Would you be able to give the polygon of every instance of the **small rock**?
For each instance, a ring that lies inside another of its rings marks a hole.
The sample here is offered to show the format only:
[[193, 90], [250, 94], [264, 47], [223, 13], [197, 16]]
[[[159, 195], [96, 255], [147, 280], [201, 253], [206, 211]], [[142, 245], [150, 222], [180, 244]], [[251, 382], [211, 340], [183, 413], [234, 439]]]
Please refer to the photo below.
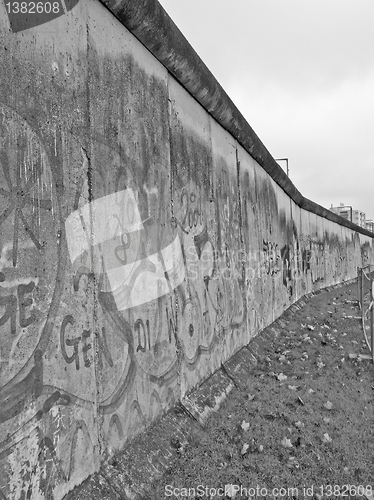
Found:
[[333, 406], [333, 404], [329, 401], [328, 401], [322, 405], [328, 410], [331, 410]]
[[248, 430], [250, 426], [249, 422], [245, 422], [243, 419], [241, 426], [241, 427], [244, 431], [248, 431]]
[[333, 442], [332, 441], [332, 440], [328, 433], [326, 433], [323, 435], [322, 442], [327, 443]]
[[226, 485], [225, 486], [225, 494], [230, 498], [235, 498], [237, 491], [236, 485], [228, 484]]
[[293, 446], [290, 439], [285, 437], [284, 437], [281, 442], [282, 445], [287, 448], [292, 448]]
[[241, 450], [241, 455], [243, 456], [248, 452], [249, 446], [247, 443], [244, 443]]

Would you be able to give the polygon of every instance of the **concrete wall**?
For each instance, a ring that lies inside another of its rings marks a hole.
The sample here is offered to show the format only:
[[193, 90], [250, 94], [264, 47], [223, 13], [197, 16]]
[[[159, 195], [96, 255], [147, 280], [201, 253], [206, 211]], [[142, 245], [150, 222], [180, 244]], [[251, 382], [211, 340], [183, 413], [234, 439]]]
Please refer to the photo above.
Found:
[[83, 0], [68, 14], [35, 28], [11, 34], [3, 2], [0, 6], [0, 370], [0, 500], [61, 499], [65, 493], [97, 469], [102, 459], [120, 448], [210, 374], [304, 293], [355, 277], [357, 266], [374, 261], [372, 237], [301, 208], [236, 140], [210, 116], [155, 57], [98, 1]]

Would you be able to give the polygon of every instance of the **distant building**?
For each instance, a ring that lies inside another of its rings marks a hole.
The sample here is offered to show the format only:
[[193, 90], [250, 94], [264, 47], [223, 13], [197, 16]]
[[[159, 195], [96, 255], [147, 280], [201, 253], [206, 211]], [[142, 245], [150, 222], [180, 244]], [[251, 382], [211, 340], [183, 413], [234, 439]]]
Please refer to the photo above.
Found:
[[329, 210], [334, 213], [350, 221], [352, 221], [353, 211], [351, 206], [345, 206], [344, 203], [340, 203], [340, 206], [336, 207], [331, 206]]
[[365, 228], [366, 228], [366, 214], [363, 212], [359, 210], [353, 210], [352, 215], [352, 222], [353, 222], [359, 226]]
[[354, 210], [351, 206], [347, 206], [343, 203], [339, 203], [341, 204], [337, 207], [331, 206], [329, 210], [346, 219], [356, 224], [361, 227], [366, 228], [366, 214], [359, 210]]
[[372, 220], [366, 220], [366, 229], [374, 233], [374, 221]]

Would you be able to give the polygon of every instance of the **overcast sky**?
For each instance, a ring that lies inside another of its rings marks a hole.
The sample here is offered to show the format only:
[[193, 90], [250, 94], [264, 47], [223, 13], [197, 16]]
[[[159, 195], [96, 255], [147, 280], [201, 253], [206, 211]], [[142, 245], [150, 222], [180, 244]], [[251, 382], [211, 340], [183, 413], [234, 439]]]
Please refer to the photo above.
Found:
[[290, 178], [304, 196], [327, 208], [342, 202], [364, 211], [368, 220], [374, 218], [374, 0], [159, 0], [162, 5], [242, 113], [274, 158], [289, 158]]

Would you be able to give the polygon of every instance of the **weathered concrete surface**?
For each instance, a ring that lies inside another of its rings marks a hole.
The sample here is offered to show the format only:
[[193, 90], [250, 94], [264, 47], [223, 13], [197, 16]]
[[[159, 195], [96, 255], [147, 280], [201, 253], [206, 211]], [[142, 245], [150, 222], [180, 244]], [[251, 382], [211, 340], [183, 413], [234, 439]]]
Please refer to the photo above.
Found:
[[[369, 234], [325, 218], [299, 206], [244, 147], [191, 96], [159, 61], [98, 1], [81, 0], [72, 11], [50, 22], [18, 34], [10, 31], [3, 3], [0, 9], [0, 309], [0, 498], [15, 500], [59, 499], [99, 468], [101, 462], [122, 448], [182, 399], [191, 401], [190, 391], [218, 369], [285, 310], [305, 294], [354, 277], [357, 267], [373, 261], [373, 243]], [[235, 384], [235, 377], [228, 363], [224, 379]]]
[[200, 390], [192, 393], [182, 398], [182, 403], [184, 407], [193, 418], [194, 418], [203, 426], [211, 413], [218, 410], [224, 400], [234, 387], [233, 381], [221, 370], [217, 370], [200, 388]]

